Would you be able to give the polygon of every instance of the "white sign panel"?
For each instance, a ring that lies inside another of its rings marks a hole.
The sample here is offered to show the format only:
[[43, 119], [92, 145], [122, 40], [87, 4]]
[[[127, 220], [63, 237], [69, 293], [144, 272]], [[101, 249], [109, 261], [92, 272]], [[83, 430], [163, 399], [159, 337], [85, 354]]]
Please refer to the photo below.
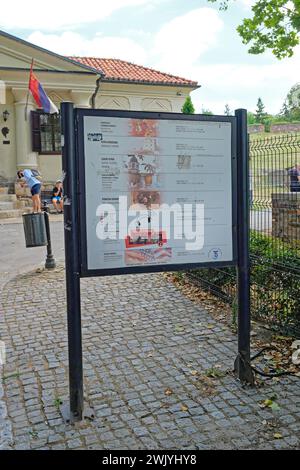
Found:
[[143, 119], [94, 115], [83, 117], [84, 145], [87, 270], [98, 270], [165, 265], [184, 265], [204, 263], [229, 262], [233, 260], [232, 212], [232, 131], [230, 122], [166, 119]]

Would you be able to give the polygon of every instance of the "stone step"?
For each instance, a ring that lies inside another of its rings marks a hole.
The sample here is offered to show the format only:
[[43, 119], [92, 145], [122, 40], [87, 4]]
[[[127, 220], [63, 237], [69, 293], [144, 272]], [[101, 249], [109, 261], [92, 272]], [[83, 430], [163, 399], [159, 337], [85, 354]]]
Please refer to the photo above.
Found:
[[0, 194], [8, 194], [8, 188], [6, 187], [0, 187]]
[[19, 200], [19, 199], [13, 203], [14, 205], [14, 209], [21, 209], [27, 207], [32, 207], [32, 203], [31, 200], [29, 204], [28, 205], [26, 201], [22, 200]]
[[0, 192], [0, 202], [12, 202], [17, 200], [16, 195], [14, 194], [1, 194]]
[[14, 218], [21, 218], [23, 213], [28, 213], [32, 212], [32, 209], [30, 208], [25, 208], [23, 209], [18, 209], [6, 210], [0, 211], [0, 221], [1, 219]]
[[32, 203], [30, 200], [30, 204], [26, 204], [28, 203], [25, 201], [20, 200], [6, 201], [5, 202], [0, 200], [0, 211], [4, 210], [21, 209], [27, 207], [32, 207]]
[[17, 208], [15, 206], [15, 202], [4, 202], [0, 201], [0, 211], [5, 210], [9, 210]]

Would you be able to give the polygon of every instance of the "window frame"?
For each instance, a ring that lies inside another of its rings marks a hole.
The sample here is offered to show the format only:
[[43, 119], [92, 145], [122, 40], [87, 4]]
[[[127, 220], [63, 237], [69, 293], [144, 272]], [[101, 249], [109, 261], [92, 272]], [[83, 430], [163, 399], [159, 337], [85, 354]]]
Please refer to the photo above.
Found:
[[[32, 146], [32, 151], [36, 152], [40, 155], [61, 155], [62, 152], [57, 150], [42, 150], [42, 145], [41, 132], [42, 134], [41, 125], [41, 116], [44, 115], [49, 116], [53, 115], [46, 113], [42, 110], [31, 110], [31, 124]], [[51, 143], [53, 148], [55, 145], [55, 130], [54, 125], [51, 125]], [[58, 117], [59, 120], [59, 114]]]

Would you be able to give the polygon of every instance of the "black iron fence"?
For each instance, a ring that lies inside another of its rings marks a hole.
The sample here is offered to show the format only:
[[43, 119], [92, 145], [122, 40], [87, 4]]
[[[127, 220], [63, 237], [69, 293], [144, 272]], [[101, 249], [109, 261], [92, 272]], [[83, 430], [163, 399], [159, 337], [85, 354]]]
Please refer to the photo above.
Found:
[[[300, 134], [290, 134], [283, 136], [275, 136], [259, 139], [251, 139], [249, 143], [250, 171], [250, 217], [251, 289], [251, 303], [252, 317], [266, 321], [271, 325], [285, 331], [300, 334], [300, 181], [298, 189], [297, 174], [300, 169]], [[194, 270], [187, 273], [191, 280], [233, 306], [235, 312], [236, 286], [235, 268], [215, 269], [211, 268], [203, 270]]]

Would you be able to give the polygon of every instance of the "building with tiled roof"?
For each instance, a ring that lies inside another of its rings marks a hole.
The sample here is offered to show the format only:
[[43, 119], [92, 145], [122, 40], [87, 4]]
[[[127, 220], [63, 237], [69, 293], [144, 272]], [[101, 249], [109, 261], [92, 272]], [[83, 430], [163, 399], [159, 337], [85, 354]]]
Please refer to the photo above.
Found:
[[16, 179], [16, 170], [26, 168], [38, 169], [42, 175], [44, 182], [52, 182], [61, 177], [62, 168], [61, 161], [61, 153], [60, 122], [58, 116], [42, 114], [30, 94], [28, 97], [28, 86], [29, 74], [32, 58], [34, 59], [34, 72], [52, 101], [59, 107], [62, 101], [72, 101], [76, 107], [92, 107], [106, 109], [169, 112], [180, 112], [187, 96], [199, 86], [195, 81], [180, 77], [122, 60], [84, 57], [65, 57], [35, 45], [0, 30], [0, 119], [2, 117], [5, 134], [0, 141], [0, 185], [8, 185], [12, 188]]
[[187, 79], [162, 72], [156, 70], [119, 59], [112, 59], [88, 57], [70, 57], [70, 59], [92, 68], [98, 70], [104, 74], [103, 81], [115, 81], [125, 83], [140, 83], [147, 84], [184, 86], [198, 88], [197, 82]]

